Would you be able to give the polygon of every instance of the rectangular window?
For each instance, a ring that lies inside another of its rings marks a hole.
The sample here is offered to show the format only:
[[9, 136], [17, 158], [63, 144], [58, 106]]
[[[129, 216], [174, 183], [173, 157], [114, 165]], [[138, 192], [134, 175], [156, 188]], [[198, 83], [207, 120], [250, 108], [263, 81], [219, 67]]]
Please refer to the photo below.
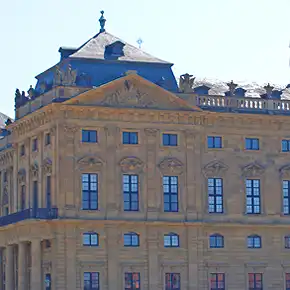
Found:
[[216, 136], [208, 136], [207, 138], [208, 148], [222, 148], [222, 137]]
[[125, 275], [125, 290], [136, 290], [141, 288], [140, 285], [140, 273], [134, 272], [126, 272]]
[[123, 132], [122, 136], [123, 138], [123, 144], [138, 144], [138, 133], [136, 132]]
[[38, 149], [38, 139], [36, 138], [35, 137], [32, 141], [32, 151], [37, 151]]
[[176, 176], [164, 176], [163, 179], [163, 186], [164, 206], [164, 211], [167, 212], [178, 212], [178, 177]]
[[290, 273], [286, 273], [285, 276], [285, 282], [286, 290], [290, 290]]
[[177, 146], [178, 141], [177, 138], [177, 134], [163, 134], [163, 146]]
[[290, 140], [282, 140], [281, 144], [282, 150], [282, 152], [289, 152], [290, 150]]
[[21, 185], [21, 190], [20, 205], [20, 210], [24, 210], [26, 206], [25, 203], [26, 197], [25, 199], [26, 195], [26, 187], [25, 185]]
[[208, 209], [209, 213], [223, 213], [223, 180], [220, 178], [208, 178]]
[[210, 276], [210, 288], [211, 286], [210, 290], [225, 290], [225, 274], [223, 273], [211, 273]]
[[165, 273], [165, 290], [180, 290], [181, 288], [180, 273]]
[[33, 181], [33, 208], [36, 210], [38, 207], [38, 181]]
[[99, 272], [84, 272], [83, 276], [84, 282], [84, 290], [98, 290], [100, 289]]
[[127, 175], [123, 175], [123, 187], [124, 207], [124, 211], [138, 211], [139, 209], [139, 203], [138, 184], [138, 175], [129, 175], [125, 174]]
[[47, 176], [46, 179], [46, 206], [47, 208], [51, 208], [51, 176]]
[[245, 141], [245, 149], [248, 150], [259, 150], [259, 139], [257, 138], [246, 138]]
[[82, 142], [95, 143], [97, 143], [97, 131], [95, 130], [82, 130]]
[[98, 175], [96, 174], [89, 174], [85, 173], [87, 174], [82, 174], [82, 209], [85, 210], [98, 210]]
[[7, 182], [8, 181], [7, 172], [8, 171], [4, 171], [3, 178], [3, 182]]
[[45, 146], [49, 145], [50, 143], [51, 145], [51, 137], [50, 133], [46, 133], [45, 136]]
[[250, 273], [248, 274], [249, 286], [249, 290], [263, 290], [263, 277], [262, 273]]
[[51, 275], [52, 274], [49, 273], [45, 274], [45, 290], [51, 290]]
[[290, 214], [290, 181], [288, 180], [283, 180], [282, 184], [283, 186], [283, 214], [287, 215]]
[[97, 233], [92, 232], [90, 233], [84, 233], [83, 236], [83, 245], [86, 246], [98, 246], [99, 244], [99, 237]]
[[260, 214], [261, 212], [260, 184], [260, 180], [254, 179], [247, 179], [246, 182], [246, 213], [249, 214]]
[[25, 146], [23, 143], [20, 148], [20, 156], [25, 156]]

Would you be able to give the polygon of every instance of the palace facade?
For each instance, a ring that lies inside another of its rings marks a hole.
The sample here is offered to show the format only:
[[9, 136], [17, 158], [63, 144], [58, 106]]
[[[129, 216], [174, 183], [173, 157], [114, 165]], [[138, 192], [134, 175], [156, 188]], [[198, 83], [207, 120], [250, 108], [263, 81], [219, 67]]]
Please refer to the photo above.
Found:
[[154, 57], [108, 33], [105, 29], [103, 12], [100, 21], [100, 32], [78, 48], [60, 47], [60, 62], [37, 76], [37, 84], [25, 93], [17, 89], [15, 95], [15, 120], [8, 119], [1, 132], [0, 147], [0, 289], [11, 290], [140, 290], [276, 290], [290, 290], [290, 101], [285, 100], [289, 89], [279, 90], [268, 84], [259, 97], [249, 97], [246, 90], [231, 82], [227, 84], [226, 90], [214, 95], [210, 86], [196, 83], [191, 75], [183, 74], [177, 83], [172, 71], [172, 64]]

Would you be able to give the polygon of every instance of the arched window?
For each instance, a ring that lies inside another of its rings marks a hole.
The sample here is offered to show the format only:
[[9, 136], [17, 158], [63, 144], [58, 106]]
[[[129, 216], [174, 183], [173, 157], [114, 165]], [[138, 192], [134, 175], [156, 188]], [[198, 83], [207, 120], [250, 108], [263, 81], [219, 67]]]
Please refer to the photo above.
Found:
[[124, 234], [124, 246], [129, 247], [138, 247], [139, 245], [139, 235], [137, 233], [133, 232], [129, 232]]
[[179, 235], [175, 233], [169, 233], [164, 235], [164, 247], [179, 247]]
[[248, 236], [247, 241], [247, 247], [250, 248], [260, 248], [262, 247], [262, 243], [261, 238], [259, 235], [250, 235], [252, 236]]
[[210, 248], [224, 248], [224, 237], [222, 235], [218, 234], [214, 234], [209, 237], [209, 242]]
[[83, 233], [83, 245], [86, 246], [99, 246], [99, 235], [97, 233], [93, 232], [86, 232], [88, 233]]

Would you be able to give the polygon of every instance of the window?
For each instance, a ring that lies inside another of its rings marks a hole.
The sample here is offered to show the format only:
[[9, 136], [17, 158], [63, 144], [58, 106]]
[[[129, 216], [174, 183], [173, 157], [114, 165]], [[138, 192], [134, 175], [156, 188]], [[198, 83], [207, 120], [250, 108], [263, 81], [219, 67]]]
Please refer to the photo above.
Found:
[[138, 144], [138, 133], [136, 132], [123, 132], [122, 136], [123, 138], [123, 144], [130, 144], [135, 145], [133, 144]]
[[130, 233], [125, 233], [124, 236], [124, 246], [129, 247], [138, 247], [139, 245], [139, 235], [133, 232], [128, 232]]
[[51, 290], [51, 275], [52, 274], [49, 273], [45, 274], [45, 290]]
[[259, 214], [261, 213], [260, 196], [260, 180], [253, 179], [247, 179], [246, 182], [246, 213], [249, 214]]
[[168, 233], [170, 234], [165, 234], [164, 237], [164, 247], [179, 247], [179, 235], [175, 233]]
[[82, 174], [82, 209], [85, 210], [97, 210], [98, 208], [98, 175], [96, 174]]
[[97, 131], [93, 130], [82, 130], [82, 142], [95, 143], [97, 143]]
[[97, 233], [84, 233], [83, 236], [83, 245], [86, 246], [99, 246], [99, 238]]
[[32, 141], [32, 151], [37, 151], [38, 149], [38, 139], [36, 138], [35, 137]]
[[263, 288], [263, 282], [262, 284], [263, 277], [261, 273], [250, 273], [248, 274], [249, 284], [249, 290], [262, 290]]
[[46, 133], [45, 136], [45, 146], [49, 145], [50, 143], [51, 145], [51, 137], [50, 133]]
[[98, 290], [100, 289], [99, 272], [84, 272], [83, 276], [84, 280], [84, 290]]
[[139, 209], [139, 203], [138, 184], [138, 175], [123, 175], [123, 187], [124, 207], [124, 211], [138, 211]]
[[290, 249], [290, 236], [285, 236], [284, 239], [284, 245], [285, 249]]
[[140, 289], [140, 273], [134, 272], [126, 272], [125, 275], [125, 290], [135, 290]]
[[290, 273], [285, 273], [285, 282], [286, 290], [290, 290]]
[[7, 175], [7, 171], [4, 171], [3, 178], [3, 182], [7, 182], [8, 178]]
[[163, 146], [177, 146], [177, 134], [163, 134]]
[[288, 180], [283, 180], [282, 184], [283, 188], [283, 213], [288, 215], [289, 213], [290, 215], [290, 181]]
[[26, 197], [25, 199], [26, 193], [26, 187], [25, 185], [21, 185], [21, 190], [20, 205], [20, 210], [24, 210], [26, 206], [25, 203]]
[[262, 247], [261, 238], [260, 236], [256, 235], [251, 235], [253, 236], [248, 236], [247, 241], [247, 247], [250, 248], [260, 248]]
[[248, 150], [259, 150], [259, 139], [255, 138], [246, 138], [245, 141], [245, 149]]
[[222, 148], [222, 137], [214, 136], [208, 136], [207, 138], [208, 148]]
[[281, 144], [282, 150], [282, 152], [289, 152], [290, 150], [290, 140], [282, 140]]
[[178, 212], [178, 177], [176, 176], [164, 176], [163, 179], [163, 185], [164, 205], [164, 211], [167, 212]]
[[46, 206], [47, 208], [51, 208], [51, 176], [46, 176]]
[[225, 290], [225, 274], [223, 273], [211, 273], [210, 276], [210, 290]]
[[25, 156], [25, 146], [23, 143], [20, 148], [20, 156]]
[[209, 237], [209, 242], [210, 248], [224, 248], [224, 237], [222, 235], [218, 234], [214, 234]]
[[209, 213], [223, 213], [223, 180], [220, 178], [208, 178], [208, 209]]
[[180, 290], [181, 288], [180, 273], [165, 273], [165, 290]]

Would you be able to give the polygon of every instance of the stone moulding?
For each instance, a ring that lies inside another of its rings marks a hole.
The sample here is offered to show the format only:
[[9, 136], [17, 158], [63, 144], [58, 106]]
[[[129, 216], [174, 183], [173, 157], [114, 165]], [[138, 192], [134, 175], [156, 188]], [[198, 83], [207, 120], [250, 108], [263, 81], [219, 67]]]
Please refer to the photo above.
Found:
[[280, 177], [283, 178], [290, 178], [290, 164], [287, 164], [283, 166], [279, 169]]
[[159, 163], [158, 167], [162, 174], [174, 174], [179, 175], [183, 173], [183, 168], [184, 166], [182, 162], [176, 158], [165, 158]]
[[119, 164], [123, 173], [130, 173], [128, 172], [135, 173], [139, 173], [143, 171], [144, 163], [139, 158], [135, 157], [126, 157], [122, 159]]
[[217, 176], [215, 177], [223, 176], [226, 172], [228, 170], [228, 166], [223, 163], [223, 162], [216, 160], [209, 162], [208, 164], [204, 166], [203, 171], [204, 175], [207, 177], [212, 177]]
[[258, 163], [259, 162], [254, 162], [247, 165], [242, 168], [242, 176], [245, 177], [257, 177], [261, 176], [264, 172], [265, 171], [265, 167]]

